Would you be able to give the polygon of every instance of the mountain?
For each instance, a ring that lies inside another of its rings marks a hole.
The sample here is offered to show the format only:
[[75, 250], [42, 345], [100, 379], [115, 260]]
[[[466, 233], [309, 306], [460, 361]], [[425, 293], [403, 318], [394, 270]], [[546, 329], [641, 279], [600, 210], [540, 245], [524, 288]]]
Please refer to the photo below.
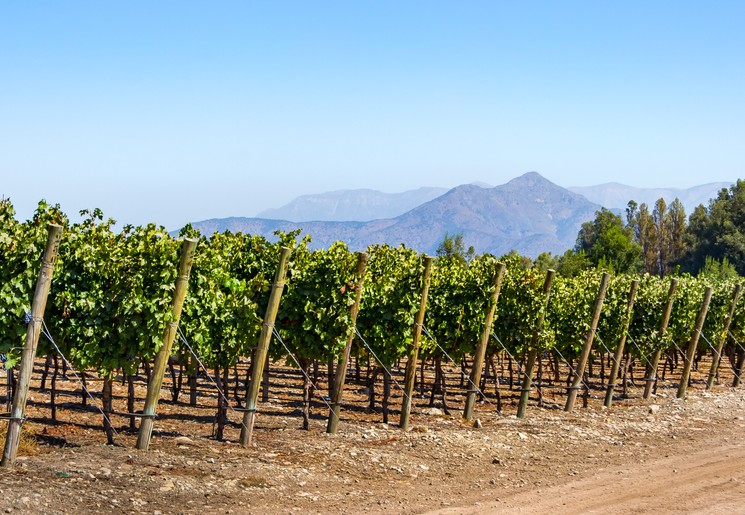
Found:
[[274, 230], [289, 231], [299, 228], [313, 237], [313, 248], [327, 247], [336, 240], [345, 241], [352, 250], [361, 250], [374, 243], [404, 244], [423, 252], [433, 254], [446, 233], [462, 233], [465, 246], [473, 245], [479, 253], [488, 252], [501, 255], [514, 249], [523, 255], [534, 257], [545, 250], [560, 254], [574, 246], [581, 223], [592, 219], [600, 206], [589, 201], [581, 195], [558, 186], [533, 171], [502, 185], [492, 188], [470, 185], [459, 186], [396, 217], [362, 222], [317, 221], [295, 222], [262, 218], [233, 218], [208, 220], [192, 224], [206, 234], [226, 230], [261, 234], [272, 239]]
[[300, 196], [289, 203], [279, 208], [266, 210], [258, 214], [259, 218], [283, 220], [291, 220], [297, 222], [320, 220], [327, 221], [367, 221], [398, 216], [445, 193], [447, 188], [424, 187], [414, 190], [391, 194], [369, 189], [341, 190], [318, 194]]
[[733, 183], [729, 182], [713, 182], [686, 189], [672, 188], [638, 188], [617, 183], [609, 183], [585, 187], [569, 187], [570, 191], [583, 195], [589, 200], [610, 209], [625, 210], [629, 201], [634, 199], [638, 204], [647, 203], [653, 210], [654, 203], [660, 198], [664, 198], [668, 205], [676, 198], [680, 199], [684, 206], [686, 214], [690, 215], [696, 206], [703, 203], [706, 207], [710, 199], [716, 197], [721, 188], [727, 188]]

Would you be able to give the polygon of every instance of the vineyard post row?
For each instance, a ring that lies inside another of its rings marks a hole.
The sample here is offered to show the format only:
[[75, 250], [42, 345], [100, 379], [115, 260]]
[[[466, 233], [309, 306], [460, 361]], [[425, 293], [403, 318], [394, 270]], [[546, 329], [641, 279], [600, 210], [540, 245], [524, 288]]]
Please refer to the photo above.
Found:
[[685, 353], [684, 365], [678, 389], [677, 396], [679, 398], [685, 397], [686, 390], [688, 385], [692, 364], [703, 326], [706, 318], [713, 291], [712, 286], [707, 286], [704, 294], [704, 298], [695, 322], [695, 326]]
[[163, 343], [156, 356], [152, 375], [149, 381], [136, 448], [147, 451], [151, 437], [162, 383], [165, 370], [177, 332], [183, 305], [187, 290], [190, 273], [194, 258], [194, 254], [197, 244], [197, 239], [185, 238], [183, 242], [178, 275], [172, 301], [171, 314], [172, 320], [166, 326], [163, 339]]
[[[721, 359], [721, 353], [725, 343], [729, 336], [729, 331], [739, 298], [742, 287], [741, 282], [735, 285], [732, 299], [717, 347], [714, 349], [714, 353], [710, 370], [707, 380], [706, 390], [708, 391], [713, 388], [715, 379]], [[741, 371], [737, 371], [738, 376]]]
[[544, 298], [541, 310], [535, 326], [528, 350], [528, 354], [524, 370], [524, 378], [522, 383], [520, 400], [518, 405], [517, 418], [524, 418], [526, 413], [529, 397], [532, 390], [532, 384], [533, 372], [539, 351], [540, 334], [545, 320], [546, 311], [550, 298], [555, 272], [554, 270], [549, 269], [546, 274], [543, 290]]
[[432, 258], [425, 255], [423, 259], [424, 263], [423, 283], [419, 310], [416, 315], [413, 339], [410, 349], [405, 371], [404, 389], [402, 403], [399, 426], [404, 430], [408, 429], [416, 371], [420, 341], [425, 314], [430, 283], [432, 267]]
[[333, 389], [331, 393], [331, 408], [328, 419], [327, 426], [327, 433], [335, 434], [338, 427], [340, 412], [340, 407], [344, 391], [347, 370], [353, 342], [355, 338], [356, 322], [359, 311], [362, 295], [362, 290], [364, 282], [364, 278], [368, 257], [367, 253], [359, 252], [355, 275], [355, 298], [354, 303], [350, 309], [350, 320], [352, 327], [348, 334], [343, 352], [337, 364], [337, 370], [334, 380]]
[[505, 270], [505, 264], [500, 261], [493, 285], [494, 290], [487, 309], [484, 330], [475, 353], [470, 375], [469, 380], [469, 388], [467, 394], [465, 406], [463, 414], [463, 419], [470, 421], [473, 416], [473, 412], [476, 398], [476, 394], [480, 392], [478, 386], [481, 380], [481, 376], [487, 345], [491, 334], [494, 316], [495, 314]]
[[273, 335], [274, 325], [282, 293], [284, 288], [289, 256], [292, 250], [287, 247], [282, 247], [279, 260], [279, 265], [277, 269], [262, 326], [262, 330], [254, 359], [250, 384], [246, 394], [246, 407], [244, 412], [240, 438], [240, 443], [245, 446], [251, 446], [252, 438], [256, 415], [257, 402], [261, 380], [270, 342]]
[[[656, 383], [657, 379], [657, 370], [662, 351], [662, 348], [658, 346], [652, 356], [651, 361], [648, 361], [646, 368], [645, 387], [643, 395], [643, 400], [648, 400], [652, 392], [653, 387]], [[664, 339], [672, 311], [675, 293], [679, 282], [677, 278], [672, 278], [670, 282], [667, 298], [667, 302], [663, 314], [659, 330], [659, 337], [661, 341]]]
[[622, 328], [620, 339], [613, 357], [612, 367], [609, 376], [604, 405], [609, 409], [612, 404], [614, 390], [620, 367], [621, 360], [623, 356], [626, 341], [633, 313], [633, 308], [639, 281], [635, 279], [631, 283], [628, 302], [626, 310], [626, 314]]
[[13, 400], [2, 460], [0, 465], [4, 467], [11, 467], [15, 461], [20, 438], [21, 426], [24, 419], [30, 380], [39, 339], [42, 328], [47, 299], [50, 290], [56, 257], [62, 234], [62, 226], [55, 224], [49, 224], [47, 242], [43, 256], [42, 264], [36, 285], [22, 355], [17, 385]]
[[583, 377], [588, 358], [592, 349], [592, 345], [600, 318], [602, 308], [609, 282], [610, 275], [605, 271], [602, 276], [600, 287], [593, 307], [591, 323], [588, 331], [586, 337], [577, 366], [573, 371], [574, 377], [571, 386], [569, 387], [565, 407], [565, 412], [571, 412], [576, 400], [578, 390], [582, 387]]

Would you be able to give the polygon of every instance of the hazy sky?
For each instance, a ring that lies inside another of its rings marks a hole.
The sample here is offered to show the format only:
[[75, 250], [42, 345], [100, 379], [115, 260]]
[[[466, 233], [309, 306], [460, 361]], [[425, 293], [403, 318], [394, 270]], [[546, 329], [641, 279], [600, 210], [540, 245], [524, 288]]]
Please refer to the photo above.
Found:
[[30, 215], [40, 197], [60, 204], [69, 213], [96, 206], [124, 224], [155, 221], [173, 229], [190, 220], [230, 216], [250, 216], [303, 194], [339, 189], [370, 188], [393, 192], [424, 186], [451, 186], [476, 180], [498, 185], [528, 171], [536, 171], [563, 187], [614, 181], [641, 187], [684, 186], [745, 177], [745, 2], [627, 1], [620, 2], [410, 1], [217, 1], [35, 2], [7, 0], [0, 2], [0, 196], [10, 197], [22, 218]]

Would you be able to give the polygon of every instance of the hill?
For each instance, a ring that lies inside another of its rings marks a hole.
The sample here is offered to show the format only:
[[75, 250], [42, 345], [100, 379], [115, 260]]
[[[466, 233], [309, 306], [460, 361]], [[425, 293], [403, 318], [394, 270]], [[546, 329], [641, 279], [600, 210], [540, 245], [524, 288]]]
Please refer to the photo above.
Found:
[[560, 253], [574, 246], [577, 234], [582, 223], [593, 218], [600, 206], [589, 201], [583, 196], [556, 185], [533, 171], [502, 185], [490, 188], [473, 185], [459, 186], [396, 217], [363, 222], [317, 221], [295, 222], [262, 218], [233, 218], [206, 220], [192, 224], [206, 234], [226, 230], [247, 232], [272, 237], [274, 230], [289, 231], [299, 228], [312, 236], [314, 248], [326, 247], [337, 240], [345, 241], [352, 250], [361, 250], [374, 243], [405, 244], [422, 252], [433, 253], [446, 234], [462, 233], [466, 246], [473, 245], [478, 253], [487, 252], [500, 255], [513, 249], [524, 255], [534, 257], [544, 251]]

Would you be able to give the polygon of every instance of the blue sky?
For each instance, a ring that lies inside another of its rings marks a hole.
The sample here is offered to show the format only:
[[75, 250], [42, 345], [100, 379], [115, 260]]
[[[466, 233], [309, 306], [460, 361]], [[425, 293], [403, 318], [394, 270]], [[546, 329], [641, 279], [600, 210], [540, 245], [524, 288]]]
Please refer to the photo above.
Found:
[[164, 1], [152, 2], [32, 2], [11, 0], [0, 3], [0, 195], [11, 198], [21, 218], [30, 216], [39, 197], [58, 203], [69, 213], [94, 206], [123, 223], [159, 222], [172, 229], [190, 220], [230, 216], [250, 216], [303, 194], [339, 189], [370, 188], [393, 192], [424, 186], [452, 186], [477, 180], [496, 185], [532, 170], [565, 187], [615, 181], [641, 187], [686, 186], [745, 177], [745, 30], [745, 2], [626, 1], [620, 2], [395, 1], [211, 2]]

